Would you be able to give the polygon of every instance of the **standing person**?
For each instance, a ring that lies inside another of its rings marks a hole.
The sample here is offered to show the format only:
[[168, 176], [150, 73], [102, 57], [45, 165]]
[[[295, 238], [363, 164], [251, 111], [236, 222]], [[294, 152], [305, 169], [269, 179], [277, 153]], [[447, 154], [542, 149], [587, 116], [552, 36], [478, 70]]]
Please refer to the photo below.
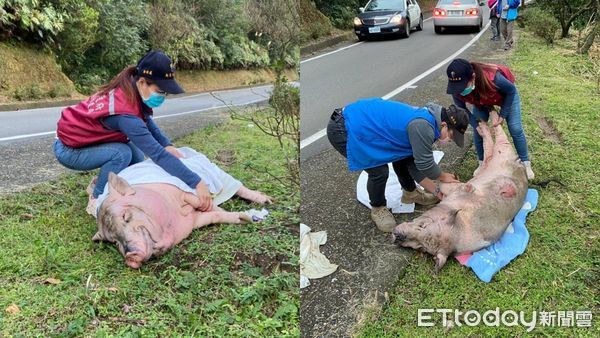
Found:
[[502, 34], [505, 40], [504, 50], [507, 50], [511, 48], [513, 43], [513, 32], [514, 22], [517, 18], [518, 14], [518, 8], [520, 4], [520, 0], [498, 0], [497, 7], [497, 11], [500, 15], [500, 26]]
[[500, 14], [498, 14], [497, 8], [498, 0], [488, 0], [488, 6], [490, 9], [490, 16], [489, 16], [492, 33], [492, 37], [489, 39], [493, 41], [498, 41], [500, 38], [500, 29], [499, 25], [500, 21]]
[[466, 109], [466, 102], [473, 105], [470, 114], [470, 123], [474, 130], [473, 135], [473, 141], [475, 145], [480, 166], [475, 170], [474, 176], [481, 167], [483, 159], [483, 140], [476, 130], [478, 120], [488, 121], [490, 111], [495, 109], [494, 106], [500, 106], [499, 121], [494, 126], [502, 124], [505, 120], [520, 159], [526, 168], [527, 176], [530, 181], [534, 176], [529, 158], [526, 136], [522, 127], [520, 97], [514, 82], [514, 78], [507, 66], [470, 62], [464, 59], [454, 59], [447, 68], [448, 84], [446, 93], [451, 94], [456, 106]]
[[134, 66], [127, 67], [123, 70], [98, 92], [80, 103], [63, 109], [60, 119], [57, 124], [57, 138], [54, 144], [54, 153], [58, 161], [67, 168], [78, 170], [89, 170], [100, 168], [99, 176], [90, 183], [89, 200], [86, 212], [95, 216], [97, 197], [102, 193], [110, 172], [118, 173], [123, 169], [133, 164], [143, 161], [146, 155], [170, 174], [179, 178], [197, 192], [200, 202], [200, 210], [204, 211], [212, 209], [212, 200], [207, 186], [198, 175], [186, 167], [178, 158], [182, 156], [152, 120], [153, 109], [162, 105], [167, 94], [178, 94], [184, 92], [174, 79], [174, 69], [169, 57], [160, 51], [150, 51]]
[[[452, 106], [447, 109], [435, 104], [428, 104], [427, 107], [419, 108], [398, 102], [384, 100], [380, 98], [373, 98], [360, 100], [340, 109], [336, 109], [331, 116], [327, 128], [328, 139], [335, 149], [347, 159], [348, 166], [351, 171], [365, 170], [368, 174], [367, 190], [370, 198], [372, 220], [381, 231], [391, 232], [396, 225], [394, 217], [386, 205], [385, 190], [389, 172], [388, 163], [391, 163], [403, 190], [401, 202], [425, 205], [435, 204], [444, 197], [439, 188], [439, 182], [459, 182], [453, 175], [442, 171], [434, 160], [432, 146], [434, 142], [445, 143], [452, 139], [461, 148], [464, 144], [464, 133], [468, 126], [468, 114], [465, 110]], [[429, 192], [427, 193], [416, 187], [415, 180]]]

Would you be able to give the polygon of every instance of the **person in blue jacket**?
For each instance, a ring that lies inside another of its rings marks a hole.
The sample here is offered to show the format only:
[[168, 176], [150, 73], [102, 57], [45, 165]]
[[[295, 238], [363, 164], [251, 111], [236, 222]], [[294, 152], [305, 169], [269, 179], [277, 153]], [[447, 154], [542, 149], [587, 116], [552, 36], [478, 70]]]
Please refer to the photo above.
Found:
[[[451, 139], [460, 147], [464, 147], [464, 134], [470, 122], [467, 111], [453, 105], [447, 108], [431, 103], [422, 108], [412, 106], [399, 102], [384, 100], [380, 98], [370, 98], [357, 101], [333, 112], [327, 126], [327, 136], [334, 148], [347, 159], [348, 166], [351, 171], [365, 170], [368, 174], [367, 188], [371, 206], [371, 217], [380, 231], [391, 232], [396, 224], [394, 217], [386, 205], [385, 188], [389, 173], [388, 163], [391, 163], [403, 190], [401, 202], [428, 205], [436, 203], [443, 198], [439, 182], [458, 182], [453, 175], [442, 171], [434, 160], [432, 146], [434, 142], [446, 143]], [[417, 189], [415, 180], [424, 188], [430, 193]]]
[[520, 5], [520, 0], [498, 0], [496, 8], [497, 13], [500, 17], [500, 28], [503, 36], [505, 40], [504, 50], [507, 50], [511, 48], [514, 41], [513, 38], [513, 30], [514, 22], [517, 18], [518, 14], [518, 8]]

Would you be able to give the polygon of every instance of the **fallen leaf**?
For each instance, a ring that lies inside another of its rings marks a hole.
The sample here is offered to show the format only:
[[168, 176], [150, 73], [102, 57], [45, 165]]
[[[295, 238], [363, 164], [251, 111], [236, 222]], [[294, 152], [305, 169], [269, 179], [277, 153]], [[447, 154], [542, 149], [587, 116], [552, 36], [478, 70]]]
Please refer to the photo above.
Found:
[[33, 219], [34, 217], [34, 215], [29, 213], [25, 213], [18, 216], [22, 219]]
[[106, 290], [114, 292], [118, 292], [119, 290], [118, 288], [114, 287], [110, 287]]
[[15, 304], [13, 304], [15, 303], [11, 304], [4, 310], [8, 313], [12, 314], [16, 314], [20, 312], [20, 308]]
[[44, 283], [42, 284], [49, 284], [56, 285], [61, 283], [62, 281], [58, 279], [52, 278], [48, 278], [42, 282]]

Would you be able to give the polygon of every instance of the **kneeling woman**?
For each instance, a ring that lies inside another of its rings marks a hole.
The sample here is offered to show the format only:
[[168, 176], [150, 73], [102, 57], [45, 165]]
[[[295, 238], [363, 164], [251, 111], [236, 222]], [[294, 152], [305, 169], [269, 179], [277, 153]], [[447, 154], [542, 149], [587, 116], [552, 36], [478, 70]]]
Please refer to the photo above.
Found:
[[470, 113], [470, 123], [473, 128], [473, 139], [479, 161], [479, 166], [474, 173], [478, 171], [482, 164], [483, 158], [483, 140], [476, 130], [478, 120], [489, 121], [489, 111], [500, 105], [500, 121], [493, 126], [503, 123], [505, 119], [509, 130], [520, 159], [526, 168], [527, 176], [530, 181], [534, 176], [528, 154], [527, 142], [521, 120], [521, 112], [520, 97], [514, 82], [514, 78], [508, 68], [502, 65], [486, 64], [468, 61], [464, 59], [454, 59], [447, 69], [448, 82], [447, 93], [452, 95], [455, 105], [462, 108], [466, 109], [466, 103], [471, 103], [473, 107]]
[[174, 79], [170, 58], [160, 51], [151, 51], [142, 58], [136, 66], [128, 66], [97, 93], [76, 105], [65, 108], [57, 125], [57, 139], [54, 144], [54, 153], [58, 161], [67, 168], [78, 170], [89, 170], [101, 168], [96, 183], [92, 183], [87, 212], [95, 216], [97, 197], [101, 194], [111, 172], [118, 173], [123, 169], [133, 164], [143, 161], [146, 155], [170, 174], [179, 178], [197, 192], [200, 202], [200, 211], [212, 210], [212, 200], [207, 186], [198, 175], [187, 168], [178, 158], [182, 156], [172, 145], [168, 137], [164, 135], [152, 119], [153, 109], [161, 105], [164, 101], [167, 94], [176, 94], [184, 92]]

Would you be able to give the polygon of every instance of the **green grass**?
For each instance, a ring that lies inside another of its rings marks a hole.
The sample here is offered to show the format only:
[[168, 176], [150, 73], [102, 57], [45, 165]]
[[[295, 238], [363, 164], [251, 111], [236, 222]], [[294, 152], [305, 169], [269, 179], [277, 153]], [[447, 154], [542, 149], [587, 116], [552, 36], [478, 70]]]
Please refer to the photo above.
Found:
[[[56, 181], [37, 186], [26, 192], [9, 195], [0, 200], [0, 335], [17, 336], [229, 336], [252, 337], [299, 335], [298, 314], [299, 306], [297, 236], [299, 193], [294, 194], [269, 176], [249, 168], [267, 168], [276, 175], [285, 174], [277, 141], [240, 121], [231, 121], [219, 126], [209, 127], [177, 141], [176, 146], [190, 146], [202, 152], [247, 186], [265, 192], [276, 199], [276, 204], [269, 207], [271, 214], [265, 222], [247, 225], [220, 225], [194, 231], [190, 237], [163, 256], [145, 263], [139, 271], [125, 267], [123, 258], [112, 244], [97, 244], [90, 240], [96, 229], [95, 221], [83, 211], [88, 201], [84, 190], [93, 173], [67, 175]], [[224, 204], [225, 210], [245, 210], [257, 206], [235, 199]], [[17, 305], [21, 312], [12, 314], [4, 310], [12, 304]], [[44, 284], [47, 278], [60, 279], [60, 284]]]
[[[372, 312], [359, 334], [364, 337], [449, 336], [480, 336], [495, 337], [522, 336], [528, 333], [524, 326], [506, 327], [466, 326], [447, 328], [441, 326], [441, 314], [434, 315], [436, 326], [428, 328], [417, 327], [417, 312], [419, 308], [478, 310], [482, 313], [493, 309], [523, 311], [529, 320], [533, 311], [593, 311], [592, 328], [537, 327], [532, 333], [539, 336], [558, 337], [600, 337], [600, 290], [600, 251], [599, 247], [600, 199], [600, 177], [598, 167], [600, 148], [599, 116], [600, 98], [593, 80], [584, 76], [578, 71], [591, 62], [584, 56], [577, 56], [562, 45], [568, 41], [558, 41], [559, 46], [551, 47], [522, 31], [515, 53], [508, 61], [516, 76], [522, 100], [523, 118], [537, 183], [553, 178], [563, 183], [565, 187], [553, 182], [544, 187], [534, 186], [540, 193], [537, 210], [529, 215], [527, 224], [531, 237], [526, 252], [500, 271], [489, 284], [479, 281], [471, 270], [461, 266], [453, 259], [442, 270], [439, 276], [433, 276], [433, 260], [430, 255], [416, 254], [410, 261], [394, 290], [390, 294], [390, 302], [382, 313]], [[559, 141], [553, 141], [546, 136], [537, 122], [542, 116], [559, 132]], [[462, 177], [468, 177], [477, 164], [472, 149], [458, 173]]]

